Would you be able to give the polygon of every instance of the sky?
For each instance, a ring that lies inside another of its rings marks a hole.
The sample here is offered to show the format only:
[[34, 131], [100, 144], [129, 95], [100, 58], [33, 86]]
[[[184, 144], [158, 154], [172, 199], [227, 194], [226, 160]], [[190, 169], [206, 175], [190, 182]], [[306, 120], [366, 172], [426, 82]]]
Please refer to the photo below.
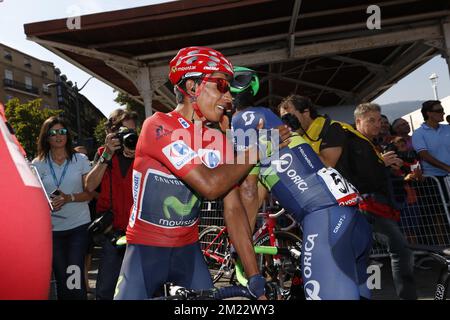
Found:
[[[100, 12], [117, 10], [154, 4], [168, 1], [134, 0], [40, 0], [0, 0], [0, 42], [11, 47], [42, 60], [50, 61], [66, 75], [73, 83], [77, 82], [80, 88], [90, 76], [90, 75], [37, 44], [31, 41], [27, 40], [22, 26], [27, 23], [68, 17], [76, 14], [83, 15]], [[376, 103], [385, 104], [403, 101], [433, 99], [433, 93], [429, 77], [432, 73], [438, 74], [438, 94], [440, 98], [450, 96], [450, 82], [448, 68], [444, 59], [439, 56], [433, 59], [400, 81], [375, 100]], [[117, 94], [111, 87], [96, 79], [92, 79], [81, 92], [107, 116], [120, 105], [113, 101]]]

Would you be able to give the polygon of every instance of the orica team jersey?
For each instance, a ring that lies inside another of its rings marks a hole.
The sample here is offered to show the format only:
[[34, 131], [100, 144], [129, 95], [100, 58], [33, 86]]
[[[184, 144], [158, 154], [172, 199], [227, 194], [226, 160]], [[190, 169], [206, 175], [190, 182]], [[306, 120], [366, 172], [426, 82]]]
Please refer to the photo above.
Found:
[[[326, 168], [308, 143], [300, 136], [294, 134], [288, 147], [283, 148], [277, 153], [273, 153], [269, 159], [263, 159], [259, 165], [259, 179], [273, 194], [284, 208], [294, 215], [298, 221], [302, 220], [306, 214], [325, 208], [337, 205], [357, 205], [358, 194], [355, 188], [347, 181], [334, 168]], [[261, 107], [248, 108], [233, 116], [232, 125], [235, 135], [256, 128], [259, 120], [263, 119], [265, 129], [274, 128], [284, 123], [269, 109]], [[268, 138], [259, 135], [259, 143], [267, 143]], [[277, 151], [277, 146], [272, 150]]]
[[133, 172], [133, 197], [134, 201], [127, 230], [127, 243], [167, 247], [182, 246], [193, 243], [198, 240], [198, 220], [201, 203], [199, 195], [189, 186], [183, 182], [183, 177], [196, 167], [202, 165], [212, 169], [223, 163], [233, 155], [233, 148], [220, 131], [203, 127], [200, 122], [193, 124], [178, 113], [174, 111], [168, 114], [156, 113], [145, 121], [137, 144]]

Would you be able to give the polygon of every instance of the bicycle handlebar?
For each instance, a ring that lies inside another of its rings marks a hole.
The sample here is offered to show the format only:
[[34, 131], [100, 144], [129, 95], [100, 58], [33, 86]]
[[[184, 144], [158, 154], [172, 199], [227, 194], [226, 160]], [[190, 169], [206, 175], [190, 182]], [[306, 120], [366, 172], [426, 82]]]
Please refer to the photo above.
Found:
[[285, 209], [283, 208], [277, 212], [273, 214], [269, 214], [269, 217], [272, 218], [277, 218], [281, 215], [285, 213]]

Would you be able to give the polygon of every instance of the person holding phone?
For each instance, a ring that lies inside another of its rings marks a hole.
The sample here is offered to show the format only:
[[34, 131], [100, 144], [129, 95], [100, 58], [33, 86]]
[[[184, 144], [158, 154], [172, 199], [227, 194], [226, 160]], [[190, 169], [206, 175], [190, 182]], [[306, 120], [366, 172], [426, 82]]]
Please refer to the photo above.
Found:
[[75, 152], [72, 145], [72, 138], [64, 119], [54, 116], [47, 119], [41, 128], [38, 140], [38, 155], [32, 162], [37, 170], [52, 204], [53, 258], [53, 269], [57, 286], [57, 296], [59, 300], [73, 299], [82, 300], [87, 298], [86, 289], [84, 281], [84, 259], [88, 243], [87, 229], [90, 219], [88, 203], [92, 198], [92, 194], [84, 189], [84, 180], [86, 175], [90, 170], [90, 165], [86, 156]]

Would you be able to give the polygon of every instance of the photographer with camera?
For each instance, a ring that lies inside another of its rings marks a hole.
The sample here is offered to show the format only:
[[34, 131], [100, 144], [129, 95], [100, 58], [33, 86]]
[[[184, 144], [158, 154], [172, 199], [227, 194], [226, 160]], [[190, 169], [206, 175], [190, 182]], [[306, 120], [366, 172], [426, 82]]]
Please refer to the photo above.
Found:
[[86, 181], [86, 188], [92, 192], [100, 185], [100, 193], [97, 201], [96, 210], [99, 217], [90, 225], [89, 230], [94, 240], [101, 243], [102, 247], [96, 289], [96, 300], [112, 300], [123, 258], [123, 251], [116, 248], [115, 243], [120, 236], [124, 235], [128, 222], [130, 210], [133, 203], [132, 192], [132, 175], [137, 137], [136, 128], [137, 114], [123, 109], [117, 109], [111, 113], [106, 125], [107, 134], [104, 146], [99, 148], [96, 157], [96, 163], [88, 175]]

